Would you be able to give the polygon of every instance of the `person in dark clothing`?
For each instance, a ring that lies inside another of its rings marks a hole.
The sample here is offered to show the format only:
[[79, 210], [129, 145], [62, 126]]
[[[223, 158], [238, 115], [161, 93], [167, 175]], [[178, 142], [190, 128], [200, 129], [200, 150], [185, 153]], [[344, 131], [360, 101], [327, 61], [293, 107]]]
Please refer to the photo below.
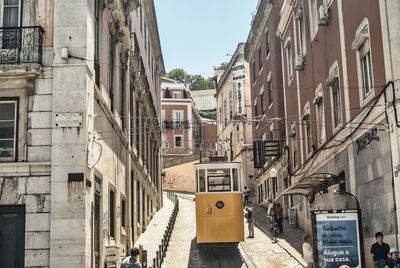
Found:
[[245, 217], [248, 224], [248, 228], [249, 234], [248, 238], [254, 238], [254, 227], [253, 212], [249, 207], [246, 207], [245, 212], [246, 210]]
[[276, 206], [275, 211], [277, 227], [278, 227], [280, 233], [283, 233], [283, 211], [281, 206], [280, 203], [276, 203]]
[[384, 268], [387, 260], [387, 256], [389, 253], [390, 249], [389, 245], [383, 242], [383, 235], [381, 232], [377, 232], [375, 235], [377, 242], [371, 245], [371, 255], [373, 260], [374, 266], [374, 268]]
[[244, 205], [248, 205], [249, 203], [249, 198], [250, 190], [251, 189], [247, 188], [247, 186], [244, 186], [243, 195], [244, 193]]
[[386, 263], [385, 268], [400, 268], [400, 266], [399, 251], [396, 249], [398, 248], [391, 248], [389, 254], [390, 257], [387, 259]]
[[130, 250], [130, 254], [131, 256], [126, 257], [122, 262], [120, 266], [120, 268], [142, 268], [142, 266], [140, 262], [138, 260], [139, 254], [140, 256], [140, 252], [139, 248], [135, 247], [134, 247]]

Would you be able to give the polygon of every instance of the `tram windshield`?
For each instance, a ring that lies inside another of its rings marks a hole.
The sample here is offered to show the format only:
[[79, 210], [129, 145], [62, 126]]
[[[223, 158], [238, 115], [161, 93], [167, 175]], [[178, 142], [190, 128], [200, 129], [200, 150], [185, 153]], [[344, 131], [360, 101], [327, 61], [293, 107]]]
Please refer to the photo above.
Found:
[[207, 175], [208, 188], [208, 192], [231, 191], [230, 176], [230, 169], [209, 169]]
[[240, 173], [240, 168], [237, 168], [238, 164], [227, 163], [226, 165], [206, 164], [198, 165], [195, 172], [196, 178], [196, 192], [223, 192], [240, 191], [240, 180], [241, 182]]

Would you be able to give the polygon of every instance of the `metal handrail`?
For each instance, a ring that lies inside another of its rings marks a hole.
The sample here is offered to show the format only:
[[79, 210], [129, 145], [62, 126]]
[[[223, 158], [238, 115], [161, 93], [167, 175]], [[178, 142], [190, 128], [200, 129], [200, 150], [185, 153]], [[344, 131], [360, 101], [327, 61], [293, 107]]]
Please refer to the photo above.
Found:
[[12, 65], [17, 64], [31, 63], [42, 64], [42, 59], [43, 37], [44, 29], [40, 26], [24, 26], [22, 27], [4, 27], [0, 28], [0, 64], [8, 64]]
[[[161, 243], [159, 245], [159, 249], [156, 253], [156, 258], [153, 258], [153, 265], [148, 268], [160, 268], [166, 255], [166, 254], [169, 244], [171, 236], [176, 220], [179, 210], [179, 201], [176, 194], [175, 194], [171, 192], [167, 192], [167, 196], [173, 203], [174, 201], [174, 208], [163, 236], [163, 239], [161, 239]], [[144, 266], [142, 262], [142, 268], [147, 268], [147, 266]]]

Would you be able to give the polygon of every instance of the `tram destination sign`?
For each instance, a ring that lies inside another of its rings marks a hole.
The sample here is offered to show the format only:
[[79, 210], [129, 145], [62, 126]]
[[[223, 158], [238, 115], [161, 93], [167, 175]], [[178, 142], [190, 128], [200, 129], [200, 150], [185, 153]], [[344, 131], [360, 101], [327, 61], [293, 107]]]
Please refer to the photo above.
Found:
[[318, 259], [318, 267], [325, 268], [335, 268], [345, 264], [353, 268], [362, 267], [361, 258], [360, 239], [358, 210], [347, 209], [349, 210], [342, 209], [344, 210], [320, 210], [312, 211], [314, 218], [315, 216], [316, 251], [316, 255]]
[[278, 141], [271, 140], [267, 140], [263, 142], [264, 152], [264, 156], [279, 156], [280, 154], [280, 142]]

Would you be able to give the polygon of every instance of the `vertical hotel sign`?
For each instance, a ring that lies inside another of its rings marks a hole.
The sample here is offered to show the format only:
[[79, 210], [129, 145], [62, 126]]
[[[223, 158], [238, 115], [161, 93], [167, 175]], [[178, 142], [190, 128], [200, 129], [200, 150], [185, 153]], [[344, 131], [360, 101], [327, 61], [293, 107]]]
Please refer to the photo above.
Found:
[[237, 105], [236, 110], [236, 114], [245, 114], [244, 105], [245, 101], [244, 96], [244, 87], [245, 71], [245, 67], [244, 62], [237, 62], [232, 68], [233, 82], [234, 82], [236, 101]]
[[360, 240], [359, 219], [358, 209], [344, 209], [342, 210], [320, 210], [312, 211], [315, 221], [316, 250], [318, 261], [317, 267], [326, 268], [336, 268], [342, 265], [347, 265], [350, 267], [355, 268], [362, 267], [361, 258]]

